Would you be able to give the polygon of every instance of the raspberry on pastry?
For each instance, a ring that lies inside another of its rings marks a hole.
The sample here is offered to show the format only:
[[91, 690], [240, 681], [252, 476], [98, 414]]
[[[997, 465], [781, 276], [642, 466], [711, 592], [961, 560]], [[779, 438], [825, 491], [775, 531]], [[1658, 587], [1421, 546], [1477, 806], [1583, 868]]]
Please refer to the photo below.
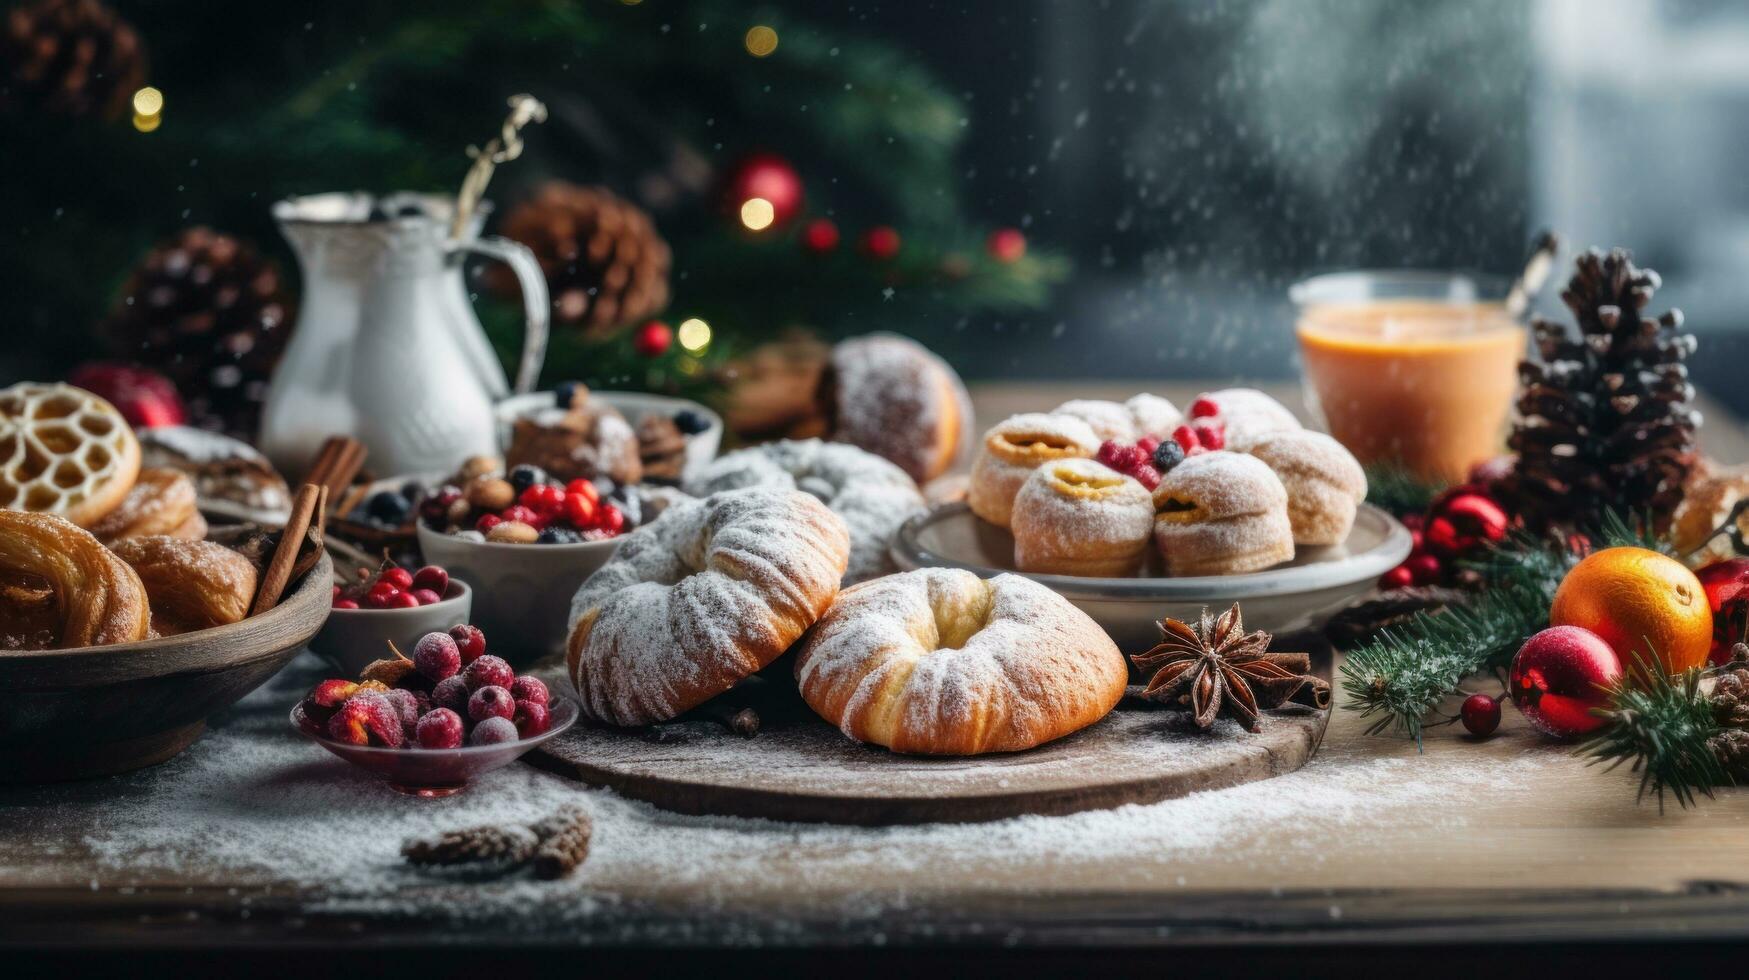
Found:
[[[1251, 443], [1262, 436], [1273, 432], [1303, 428], [1294, 414], [1274, 398], [1259, 390], [1247, 388], [1232, 388], [1203, 393], [1192, 405], [1193, 423], [1206, 419], [1220, 425], [1224, 435], [1224, 448], [1247, 452]], [[1213, 414], [1207, 414], [1210, 408], [1216, 409]]]

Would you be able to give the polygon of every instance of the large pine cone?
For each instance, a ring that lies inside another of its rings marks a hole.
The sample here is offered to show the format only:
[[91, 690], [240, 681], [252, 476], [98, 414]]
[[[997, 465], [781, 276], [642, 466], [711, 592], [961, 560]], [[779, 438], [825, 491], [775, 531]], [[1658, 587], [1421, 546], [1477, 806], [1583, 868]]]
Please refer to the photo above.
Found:
[[[667, 306], [671, 253], [648, 214], [605, 189], [552, 181], [511, 211], [504, 220], [499, 232], [531, 248], [545, 274], [556, 320], [573, 325], [597, 338], [653, 316]], [[493, 269], [490, 282], [501, 292], [515, 295], [515, 280], [502, 269]]]
[[1577, 271], [1561, 295], [1579, 325], [1577, 337], [1564, 325], [1538, 318], [1532, 325], [1539, 358], [1521, 363], [1520, 420], [1508, 443], [1519, 456], [1514, 471], [1496, 491], [1535, 531], [1558, 525], [1596, 527], [1607, 510], [1629, 520], [1649, 517], [1657, 529], [1667, 528], [1697, 454], [1695, 435], [1700, 416], [1689, 406], [1695, 394], [1684, 361], [1696, 349], [1693, 335], [1680, 331], [1682, 316], [1676, 309], [1654, 318], [1641, 315], [1661, 281], [1653, 270], [1636, 268], [1622, 248], [1605, 254], [1593, 248], [1577, 259]]
[[223, 431], [246, 440], [254, 439], [269, 380], [292, 328], [292, 312], [277, 267], [240, 239], [196, 226], [155, 247], [136, 268], [105, 328], [123, 357], [152, 367], [171, 377], [186, 401], [192, 425]]
[[0, 39], [0, 112], [26, 107], [73, 116], [99, 115], [116, 119], [127, 110], [133, 93], [144, 83], [147, 64], [144, 48], [134, 29], [98, 0], [40, 0], [9, 10]]
[[1749, 732], [1741, 729], [1727, 729], [1707, 739], [1707, 745], [1721, 766], [1736, 785], [1749, 785]]
[[1709, 699], [1713, 709], [1715, 719], [1723, 728], [1749, 729], [1749, 669], [1735, 669], [1718, 676]]

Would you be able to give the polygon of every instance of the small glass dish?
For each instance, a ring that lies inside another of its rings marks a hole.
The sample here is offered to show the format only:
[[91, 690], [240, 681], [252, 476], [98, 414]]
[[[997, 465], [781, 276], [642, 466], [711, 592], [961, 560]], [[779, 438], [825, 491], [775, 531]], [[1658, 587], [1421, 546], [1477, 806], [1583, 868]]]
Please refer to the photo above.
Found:
[[350, 745], [310, 734], [297, 726], [295, 708], [289, 718], [294, 729], [340, 758], [384, 778], [392, 789], [408, 795], [430, 798], [449, 796], [461, 791], [472, 778], [511, 763], [536, 746], [568, 729], [579, 717], [579, 707], [568, 698], [555, 695], [550, 704], [550, 728], [540, 735], [511, 742], [482, 746], [467, 746], [451, 749], [393, 748]]

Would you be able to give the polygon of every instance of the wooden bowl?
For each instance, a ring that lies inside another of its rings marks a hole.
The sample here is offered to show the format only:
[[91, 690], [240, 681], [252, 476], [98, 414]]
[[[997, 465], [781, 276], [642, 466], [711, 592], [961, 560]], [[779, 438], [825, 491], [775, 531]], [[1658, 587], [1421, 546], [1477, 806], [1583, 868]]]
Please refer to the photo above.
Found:
[[107, 775], [152, 765], [173, 757], [203, 732], [207, 717], [239, 700], [280, 670], [318, 632], [330, 611], [332, 564], [326, 555], [273, 610], [231, 625], [135, 643], [61, 650], [0, 652], [0, 693], [6, 705], [0, 712], [0, 751], [8, 763], [0, 768], [0, 782], [47, 782]]

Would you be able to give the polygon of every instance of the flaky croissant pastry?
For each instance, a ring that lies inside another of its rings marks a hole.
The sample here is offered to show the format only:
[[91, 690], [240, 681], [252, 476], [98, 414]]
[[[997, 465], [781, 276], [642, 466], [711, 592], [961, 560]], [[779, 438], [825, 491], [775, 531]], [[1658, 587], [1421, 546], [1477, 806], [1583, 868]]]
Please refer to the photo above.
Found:
[[207, 536], [207, 523], [197, 509], [197, 496], [193, 482], [185, 475], [173, 469], [148, 468], [141, 470], [138, 479], [118, 506], [89, 526], [91, 532], [107, 545], [123, 539], [155, 535], [198, 540]]
[[234, 623], [246, 617], [258, 583], [257, 569], [246, 557], [220, 544], [162, 536], [148, 536], [125, 539], [114, 544], [113, 551], [137, 573], [150, 600], [152, 630], [159, 635], [167, 636]]
[[0, 510], [0, 581], [10, 583], [4, 602], [0, 602], [0, 633], [11, 646], [26, 648], [70, 648], [137, 641], [148, 637], [150, 614], [145, 589], [138, 575], [90, 534], [64, 518], [47, 514]]

